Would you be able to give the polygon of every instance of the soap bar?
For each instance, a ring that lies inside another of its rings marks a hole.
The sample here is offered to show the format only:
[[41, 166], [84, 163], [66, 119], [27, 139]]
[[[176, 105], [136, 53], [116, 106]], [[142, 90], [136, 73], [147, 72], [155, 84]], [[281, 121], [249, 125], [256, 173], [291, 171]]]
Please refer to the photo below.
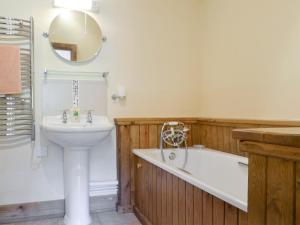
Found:
[[80, 122], [80, 111], [78, 107], [73, 107], [71, 110], [71, 122]]

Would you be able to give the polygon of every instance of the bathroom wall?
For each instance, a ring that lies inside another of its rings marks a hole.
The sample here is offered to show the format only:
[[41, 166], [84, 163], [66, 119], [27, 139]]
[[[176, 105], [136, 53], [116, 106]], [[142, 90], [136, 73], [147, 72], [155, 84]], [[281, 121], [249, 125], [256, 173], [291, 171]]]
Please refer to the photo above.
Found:
[[[42, 37], [42, 32], [48, 31], [51, 20], [60, 12], [65, 10], [52, 7], [52, 0], [29, 0], [25, 1], [11, 0], [1, 0], [0, 15], [26, 18], [33, 15], [35, 22], [35, 46], [36, 106], [37, 122], [41, 121], [42, 115], [43, 103], [53, 104], [48, 96], [42, 98], [45, 88], [42, 78], [44, 68], [60, 70], [84, 71], [109, 71], [110, 73], [107, 83], [107, 114], [109, 118], [133, 116], [169, 116], [192, 116], [197, 114], [198, 110], [195, 105], [199, 97], [199, 85], [196, 81], [198, 76], [199, 66], [198, 60], [199, 49], [195, 47], [199, 42], [198, 32], [196, 28], [199, 22], [198, 7], [200, 1], [192, 0], [183, 1], [175, 0], [163, 1], [129, 0], [125, 1], [109, 0], [100, 0], [100, 14], [90, 14], [98, 21], [108, 39], [99, 55], [94, 61], [74, 66], [66, 63], [58, 59], [51, 50], [47, 39]], [[61, 199], [63, 198], [63, 188], [62, 151], [56, 145], [48, 144], [48, 157], [41, 160], [31, 156], [34, 148], [29, 144], [13, 149], [0, 149], [0, 205]], [[104, 182], [111, 184], [116, 179], [115, 150], [114, 146], [115, 139], [113, 135], [102, 144], [103, 153], [96, 149], [92, 151], [91, 174], [91, 183], [93, 187], [98, 187]], [[125, 103], [115, 103], [111, 101], [110, 97], [120, 83], [125, 85], [127, 90], [127, 98]], [[44, 138], [37, 132], [37, 144]], [[85, 100], [91, 101], [92, 97], [86, 97]], [[45, 139], [40, 142], [45, 143]], [[39, 144], [35, 150], [39, 149]], [[99, 194], [96, 189], [95, 194]]]
[[[53, 54], [47, 39], [42, 38], [42, 31], [48, 31], [51, 20], [64, 9], [52, 8], [52, 0], [1, 0], [0, 15], [7, 16], [24, 17], [35, 16], [35, 61], [37, 106], [36, 104], [37, 120], [41, 121], [43, 104], [42, 99], [44, 85], [42, 79], [44, 68], [64, 70], [110, 71], [107, 83], [107, 113], [110, 118], [119, 117], [168, 117], [177, 116], [181, 117], [194, 116], [265, 119], [299, 119], [300, 104], [298, 104], [299, 86], [300, 26], [299, 1], [293, 0], [254, 0], [250, 1], [230, 0], [226, 1], [216, 0], [169, 0], [163, 1], [129, 0], [125, 1], [109, 0], [100, 0], [100, 14], [90, 13], [99, 23], [108, 39], [99, 55], [94, 61], [74, 66], [60, 60]], [[32, 157], [32, 149], [29, 144], [15, 149], [0, 149], [0, 205], [5, 204], [59, 199], [63, 198], [62, 153], [58, 146], [50, 145], [48, 151], [48, 157], [40, 161]], [[115, 180], [115, 157], [114, 140], [113, 135], [105, 144], [105, 153], [94, 150], [91, 172], [94, 181]], [[111, 101], [110, 97], [120, 83], [125, 85], [127, 90], [127, 100], [121, 103]]]
[[200, 32], [199, 41], [201, 52], [199, 59], [199, 89], [201, 93], [198, 97], [198, 111], [200, 116], [226, 118], [280, 119], [285, 120], [300, 119], [300, 109], [299, 98], [300, 66], [299, 62], [300, 54], [300, 1], [294, 0], [253, 0], [249, 1], [233, 0], [224, 1], [220, 0], [200, 0], [198, 24]]

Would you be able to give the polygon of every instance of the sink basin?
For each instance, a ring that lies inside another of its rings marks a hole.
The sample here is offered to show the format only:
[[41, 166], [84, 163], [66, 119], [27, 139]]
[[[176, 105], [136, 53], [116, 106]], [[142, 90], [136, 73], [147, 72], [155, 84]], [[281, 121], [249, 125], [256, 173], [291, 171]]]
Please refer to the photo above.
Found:
[[65, 225], [88, 225], [92, 223], [89, 211], [89, 150], [98, 143], [99, 143], [110, 134], [114, 126], [106, 117], [100, 116], [93, 116], [93, 123], [86, 123], [86, 115], [82, 115], [81, 122], [79, 123], [62, 123], [61, 116], [47, 116], [43, 118], [43, 121], [41, 126], [44, 133], [49, 140], [61, 146], [64, 152], [64, 181], [65, 207], [66, 211], [64, 221]]
[[103, 116], [93, 116], [93, 123], [86, 123], [86, 116], [82, 114], [81, 122], [77, 123], [73, 123], [69, 122], [65, 124], [62, 121], [61, 116], [48, 116], [44, 117], [42, 125], [43, 130], [48, 139], [57, 144], [63, 147], [92, 147], [103, 139], [108, 135], [109, 135], [113, 127], [113, 124], [109, 122], [108, 118]]

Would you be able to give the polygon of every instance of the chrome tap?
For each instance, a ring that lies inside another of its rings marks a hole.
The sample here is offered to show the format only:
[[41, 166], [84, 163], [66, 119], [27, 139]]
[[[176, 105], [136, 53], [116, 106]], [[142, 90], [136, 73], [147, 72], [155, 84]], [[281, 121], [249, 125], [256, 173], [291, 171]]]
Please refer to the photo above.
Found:
[[93, 121], [92, 112], [95, 110], [88, 110], [87, 113], [87, 123], [93, 123]]
[[[189, 129], [184, 126], [184, 123], [180, 122], [176, 122], [174, 121], [172, 122], [167, 122], [163, 124], [160, 135], [160, 146], [161, 156], [164, 163], [166, 161], [163, 152], [163, 144], [165, 143], [170, 146], [177, 148], [179, 148], [181, 144], [184, 144], [186, 150], [188, 149], [187, 144], [187, 134], [189, 130]], [[187, 154], [186, 153], [185, 162], [183, 168], [185, 167], [186, 162], [187, 158]]]
[[62, 123], [67, 123], [68, 120], [67, 113], [69, 110], [63, 110], [62, 119]]

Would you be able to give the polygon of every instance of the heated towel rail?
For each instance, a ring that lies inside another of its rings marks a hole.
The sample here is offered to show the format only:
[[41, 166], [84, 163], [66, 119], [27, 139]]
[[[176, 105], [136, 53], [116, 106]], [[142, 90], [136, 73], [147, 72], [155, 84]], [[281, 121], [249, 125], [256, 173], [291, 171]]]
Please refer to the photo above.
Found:
[[32, 16], [29, 20], [0, 16], [0, 44], [11, 45], [16, 45], [20, 47], [21, 76], [22, 84], [22, 90], [21, 94], [6, 95], [0, 94], [0, 142], [10, 141], [19, 138], [26, 138], [31, 137], [32, 142], [35, 138], [34, 107], [34, 34], [34, 24]]

